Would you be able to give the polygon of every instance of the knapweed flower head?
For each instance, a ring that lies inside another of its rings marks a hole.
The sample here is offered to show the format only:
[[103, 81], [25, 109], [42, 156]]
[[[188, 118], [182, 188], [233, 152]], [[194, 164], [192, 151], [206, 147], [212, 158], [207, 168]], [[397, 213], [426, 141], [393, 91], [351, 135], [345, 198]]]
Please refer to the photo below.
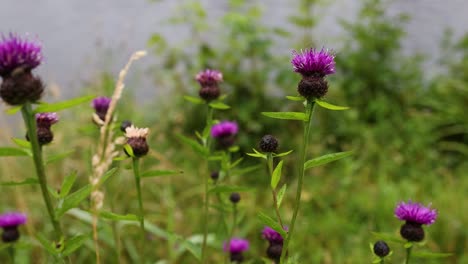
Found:
[[390, 249], [386, 242], [381, 240], [375, 243], [373, 247], [373, 251], [376, 255], [380, 257], [384, 257], [390, 254]]
[[293, 57], [291, 61], [295, 72], [297, 72], [305, 76], [312, 76], [323, 77], [335, 73], [335, 60], [334, 62], [335, 55], [327, 50], [323, 49], [319, 51], [313, 48], [307, 49], [300, 52], [293, 51]]
[[223, 121], [219, 123], [212, 126], [211, 131], [211, 136], [215, 138], [219, 138], [224, 137], [235, 135], [238, 133], [238, 126], [236, 122], [228, 121]]
[[126, 128], [125, 132], [125, 136], [127, 139], [127, 143], [132, 149], [133, 153], [135, 157], [139, 157], [143, 156], [147, 154], [149, 150], [149, 147], [146, 141], [146, 138], [149, 132], [149, 128], [138, 128], [132, 125], [131, 126]]
[[111, 102], [111, 98], [102, 96], [94, 99], [93, 99], [92, 103], [92, 107], [93, 107], [100, 120], [105, 121], [105, 119], [109, 106]]
[[223, 81], [223, 76], [221, 72], [216, 70], [208, 69], [205, 70], [200, 72], [196, 75], [196, 79], [202, 87], [211, 86], [217, 85], [218, 84]]
[[264, 135], [259, 143], [259, 149], [263, 152], [274, 152], [277, 150], [278, 146], [278, 141], [274, 136], [270, 135]]
[[249, 241], [245, 239], [239, 238], [233, 238], [227, 243], [225, 242], [223, 246], [223, 250], [226, 252], [235, 253], [241, 253], [248, 250], [249, 248]]
[[2, 36], [0, 42], [0, 76], [5, 77], [11, 74], [15, 69], [20, 68], [24, 68], [24, 70], [29, 71], [41, 64], [43, 58], [42, 53], [42, 46], [40, 42], [27, 40], [26, 38], [22, 38], [18, 35], [11, 32], [10, 34]]
[[398, 204], [395, 210], [395, 216], [401, 220], [418, 224], [423, 225], [430, 225], [434, 223], [437, 217], [437, 211], [434, 209], [430, 209], [430, 206], [426, 207], [419, 203], [415, 203], [409, 200], [408, 203], [402, 202]]
[[1, 228], [5, 228], [16, 227], [20, 225], [25, 224], [27, 220], [27, 216], [25, 214], [17, 212], [9, 212], [0, 215], [0, 226]]
[[269, 244], [282, 244], [283, 242], [283, 238], [280, 233], [279, 233], [270, 227], [266, 225], [262, 231], [262, 237], [268, 241], [271, 243]]
[[38, 113], [35, 115], [37, 126], [43, 128], [50, 128], [52, 124], [54, 124], [58, 122], [59, 120], [57, 113], [53, 112], [47, 112], [43, 113]]
[[13, 242], [18, 240], [20, 236], [20, 234], [18, 230], [18, 226], [19, 226], [26, 223], [27, 219], [26, 215], [18, 212], [9, 212], [1, 215], [0, 216], [0, 226], [3, 230], [2, 237], [2, 241], [6, 243], [8, 243]]

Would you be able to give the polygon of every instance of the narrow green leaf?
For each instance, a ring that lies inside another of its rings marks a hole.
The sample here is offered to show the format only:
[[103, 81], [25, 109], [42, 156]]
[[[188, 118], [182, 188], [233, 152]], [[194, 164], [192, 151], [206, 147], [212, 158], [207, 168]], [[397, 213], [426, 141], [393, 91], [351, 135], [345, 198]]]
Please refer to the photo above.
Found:
[[304, 163], [304, 169], [307, 169], [315, 167], [335, 161], [349, 156], [353, 154], [353, 151], [348, 151], [346, 152], [341, 152], [323, 155], [323, 156], [310, 160]]
[[61, 153], [53, 155], [52, 155], [46, 159], [45, 164], [46, 165], [47, 165], [54, 162], [61, 160], [69, 156], [75, 152], [75, 150], [73, 150], [63, 153]]
[[17, 148], [9, 147], [0, 147], [0, 156], [28, 156], [29, 154], [26, 150]]
[[10, 108], [5, 111], [8, 115], [12, 115], [15, 114], [21, 110], [22, 106], [23, 105], [17, 105], [19, 106], [15, 106]]
[[67, 176], [66, 176], [63, 182], [61, 187], [59, 197], [61, 198], [65, 198], [63, 197], [67, 196], [76, 180], [77, 176], [77, 171], [74, 171]]
[[231, 146], [233, 147], [229, 147], [228, 151], [232, 153], [239, 151], [240, 147], [238, 146]]
[[138, 217], [136, 215], [132, 214], [121, 215], [110, 212], [102, 211], [99, 213], [100, 217], [101, 217], [108, 220], [119, 221], [138, 221]]
[[100, 185], [104, 184], [107, 180], [117, 172], [118, 168], [113, 168], [109, 170], [102, 176], [102, 177], [99, 183], [99, 185]]
[[60, 208], [56, 211], [57, 217], [57, 218], [61, 218], [65, 212], [66, 213], [69, 210], [73, 208], [78, 206], [81, 202], [89, 196], [92, 190], [92, 186], [88, 184], [77, 191], [71, 194], [67, 197], [64, 200], [61, 208]]
[[142, 173], [141, 176], [142, 178], [149, 177], [155, 177], [172, 175], [177, 174], [182, 174], [183, 172], [184, 171], [168, 170], [153, 170], [151, 171], [147, 171]]
[[91, 101], [96, 96], [92, 95], [88, 95], [90, 96], [85, 96], [64, 101], [55, 103], [47, 104], [42, 104], [37, 107], [34, 111], [35, 113], [48, 112], [54, 112], [62, 110], [76, 106], [83, 103]]
[[190, 96], [184, 96], [184, 99], [192, 103], [197, 104], [204, 104], [204, 100], [201, 99], [201, 98]]
[[209, 190], [209, 193], [216, 193], [235, 192], [250, 191], [253, 189], [249, 187], [234, 186], [220, 185], [214, 187]]
[[276, 157], [282, 157], [288, 155], [294, 151], [292, 150], [289, 151], [277, 154], [273, 153], [273, 155], [271, 156]]
[[403, 247], [407, 249], [412, 247], [413, 245], [413, 243], [411, 242], [407, 242], [403, 245], [405, 246]]
[[12, 141], [18, 146], [24, 148], [31, 149], [31, 145], [29, 141], [17, 138], [12, 138]]
[[372, 234], [377, 238], [386, 241], [390, 241], [402, 244], [406, 243], [406, 240], [404, 240], [398, 236], [397, 236], [393, 234], [384, 233], [376, 232], [372, 232]]
[[283, 164], [283, 161], [280, 161], [278, 165], [275, 168], [272, 174], [271, 181], [271, 187], [274, 189], [276, 189], [277, 186], [281, 177], [282, 168]]
[[240, 158], [238, 159], [232, 163], [230, 164], [229, 168], [231, 169], [235, 167], [240, 164], [243, 160], [245, 158]]
[[285, 238], [287, 234], [280, 224], [279, 224], [273, 219], [265, 214], [261, 212], [259, 212], [258, 215], [257, 215], [260, 221], [267, 226], [271, 227], [273, 229], [282, 235], [283, 238]]
[[183, 240], [181, 245], [185, 248], [199, 261], [201, 261], [201, 248], [200, 246], [193, 243], [187, 240]]
[[47, 186], [47, 189], [50, 195], [56, 199], [61, 199], [60, 195], [59, 195], [58, 191], [53, 188], [49, 186]]
[[205, 148], [196, 141], [179, 134], [177, 136], [181, 141], [187, 145], [188, 145], [196, 152], [202, 155], [202, 156], [206, 156], [207, 154], [207, 152]]
[[377, 264], [382, 262], [383, 261], [379, 258], [375, 258], [372, 262], [372, 264]]
[[412, 253], [412, 256], [419, 258], [433, 259], [444, 258], [449, 257], [453, 255], [452, 253], [441, 253], [422, 251], [416, 251]]
[[305, 101], [305, 98], [300, 96], [286, 96], [287, 99], [293, 101]]
[[57, 256], [58, 253], [56, 249], [53, 245], [53, 243], [49, 241], [41, 234], [37, 234], [36, 237], [36, 238], [40, 243], [51, 255], [56, 256]]
[[281, 188], [277, 194], [277, 206], [279, 209], [283, 200], [284, 195], [287, 189], [287, 184], [284, 184]]
[[12, 182], [14, 181], [6, 182], [1, 182], [0, 185], [3, 186], [11, 186], [28, 185], [37, 184], [39, 183], [37, 178], [28, 178], [24, 180], [19, 182]]
[[225, 104], [221, 102], [212, 102], [208, 105], [210, 105], [210, 107], [214, 108], [214, 109], [225, 110], [230, 108], [230, 106]]
[[126, 159], [129, 158], [128, 156], [124, 155], [122, 156], [118, 156], [120, 157], [113, 158], [113, 161], [121, 161]]
[[134, 156], [135, 158], [132, 147], [128, 144], [126, 144], [123, 146], [126, 153], [127, 154], [131, 157], [133, 158]]
[[233, 174], [241, 176], [252, 172], [257, 170], [263, 167], [262, 165], [255, 165], [247, 167], [240, 169], [236, 169]]
[[81, 247], [84, 242], [87, 238], [87, 236], [83, 235], [77, 235], [68, 240], [66, 240], [64, 244], [64, 248], [61, 254], [62, 256], [66, 257], [70, 255]]
[[317, 99], [314, 101], [320, 106], [327, 109], [332, 110], [338, 111], [341, 110], [345, 110], [349, 109], [349, 107], [341, 106], [334, 105], [324, 101]]
[[304, 113], [298, 112], [262, 112], [263, 115], [269, 117], [277, 119], [290, 120], [295, 120], [306, 121], [306, 116]]

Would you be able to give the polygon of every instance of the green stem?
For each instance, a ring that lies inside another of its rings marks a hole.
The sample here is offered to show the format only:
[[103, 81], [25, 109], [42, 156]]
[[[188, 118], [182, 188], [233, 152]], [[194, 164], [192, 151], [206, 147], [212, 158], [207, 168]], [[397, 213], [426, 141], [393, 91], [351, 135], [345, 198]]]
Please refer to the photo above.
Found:
[[237, 206], [234, 202], [233, 205], [233, 217], [232, 228], [229, 236], [229, 240], [227, 241], [230, 241], [233, 237], [236, 226], [237, 220], [237, 214], [238, 214], [237, 210]]
[[289, 229], [288, 233], [284, 242], [280, 263], [285, 263], [286, 253], [294, 231], [295, 225], [296, 220], [300, 206], [300, 202], [301, 198], [303, 181], [305, 171], [304, 166], [306, 159], [307, 148], [309, 144], [309, 136], [313, 111], [314, 110], [315, 102], [311, 100], [307, 100], [306, 111], [306, 119], [303, 125], [304, 129], [302, 146], [301, 147], [300, 159], [298, 164], [299, 168], [299, 175], [295, 201], [294, 210]]
[[[277, 218], [279, 224], [284, 228], [283, 222], [280, 214], [277, 199], [277, 194], [274, 188], [271, 188], [273, 200], [273, 204]], [[272, 153], [268, 153], [267, 156], [267, 165], [270, 178], [273, 176], [273, 158]]]
[[133, 169], [134, 173], [137, 192], [138, 197], [139, 211], [138, 218], [140, 223], [141, 231], [141, 255], [140, 257], [141, 263], [145, 263], [145, 250], [144, 252], [145, 244], [145, 235], [144, 214], [143, 203], [142, 199], [141, 186], [140, 180], [141, 181], [139, 169], [139, 159], [137, 158], [133, 158]]
[[14, 264], [15, 262], [15, 249], [13, 244], [8, 248], [8, 252], [10, 256], [12, 262], [10, 263]]
[[54, 229], [57, 241], [60, 240], [63, 235], [60, 225], [55, 216], [54, 210], [51, 199], [48, 192], [47, 182], [42, 155], [42, 150], [38, 140], [35, 116], [33, 112], [31, 104], [28, 102], [23, 105], [21, 109], [24, 121], [26, 126], [29, 139], [30, 140], [34, 163], [36, 172], [39, 182], [42, 193], [43, 199], [46, 204], [47, 209], [49, 217]]
[[411, 262], [409, 262], [411, 254], [412, 247], [410, 247], [406, 249], [406, 255], [405, 264], [409, 264]]

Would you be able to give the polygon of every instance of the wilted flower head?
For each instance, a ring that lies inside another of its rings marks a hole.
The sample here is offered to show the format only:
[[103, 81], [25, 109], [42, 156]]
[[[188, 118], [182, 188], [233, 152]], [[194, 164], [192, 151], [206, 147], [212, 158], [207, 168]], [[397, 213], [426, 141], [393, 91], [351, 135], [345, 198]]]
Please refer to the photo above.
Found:
[[293, 51], [293, 58], [291, 61], [295, 72], [297, 72], [305, 76], [310, 76], [314, 75], [323, 77], [327, 75], [335, 73], [335, 63], [334, 59], [335, 57], [332, 53], [327, 50], [323, 49], [319, 51], [315, 49], [311, 48], [300, 52]]
[[31, 70], [36, 67], [40, 64], [43, 58], [41, 51], [42, 47], [38, 41], [30, 41], [25, 38], [22, 38], [18, 35], [11, 32], [8, 36], [2, 35], [0, 42], [0, 76], [4, 77], [10, 75], [12, 71], [19, 67], [22, 67], [26, 70]]
[[230, 136], [234, 135], [238, 133], [238, 126], [236, 122], [226, 121], [224, 121], [219, 123], [212, 126], [211, 131], [211, 136], [215, 138]]
[[400, 202], [397, 206], [395, 210], [395, 216], [401, 220], [418, 224], [423, 225], [430, 225], [434, 223], [437, 217], [437, 211], [434, 209], [430, 209], [430, 206], [426, 207], [419, 203], [414, 203], [408, 200], [408, 203]]
[[149, 147], [146, 141], [146, 138], [149, 132], [149, 128], [138, 128], [132, 125], [131, 126], [126, 128], [125, 132], [125, 136], [127, 139], [127, 143], [132, 149], [135, 157], [139, 157], [143, 156], [147, 154], [149, 150]]
[[95, 110], [96, 113], [101, 120], [104, 121], [110, 104], [111, 102], [111, 98], [102, 96], [103, 97], [98, 97], [93, 100], [92, 102], [92, 106]]
[[223, 248], [225, 252], [236, 253], [241, 253], [248, 250], [249, 248], [249, 241], [245, 239], [237, 238], [232, 238], [229, 242], [229, 243], [224, 242]]
[[37, 126], [43, 128], [50, 128], [52, 124], [54, 124], [58, 122], [59, 120], [57, 113], [53, 112], [48, 112], [44, 113], [38, 113], [35, 115]]
[[208, 69], [205, 70], [200, 72], [196, 75], [196, 79], [200, 84], [203, 87], [216, 85], [221, 82], [223, 81], [223, 76], [221, 72], [216, 70]]
[[16, 212], [9, 212], [0, 215], [0, 227], [3, 228], [16, 227], [18, 226], [26, 223], [27, 219], [26, 215], [22, 213]]
[[283, 242], [283, 237], [276, 231], [270, 227], [269, 226], [265, 226], [262, 232], [262, 237], [270, 242], [270, 243], [275, 244], [282, 244]]

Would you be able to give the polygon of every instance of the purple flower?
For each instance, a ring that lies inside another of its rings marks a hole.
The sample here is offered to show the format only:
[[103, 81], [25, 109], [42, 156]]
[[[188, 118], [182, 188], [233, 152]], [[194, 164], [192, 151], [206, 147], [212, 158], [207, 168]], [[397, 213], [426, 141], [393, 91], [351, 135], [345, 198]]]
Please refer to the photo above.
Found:
[[200, 84], [203, 87], [216, 85], [224, 80], [221, 72], [216, 70], [208, 69], [205, 70], [200, 72], [196, 75], [196, 79]]
[[96, 113], [101, 120], [104, 121], [110, 104], [111, 102], [111, 98], [102, 96], [103, 97], [98, 97], [93, 100], [92, 102], [92, 106], [95, 110]]
[[229, 242], [229, 243], [224, 242], [223, 248], [225, 252], [229, 252], [233, 254], [236, 254], [241, 253], [248, 250], [249, 248], [249, 244], [248, 240], [239, 238], [232, 238]]
[[9, 212], [1, 215], [0, 216], [0, 227], [3, 228], [9, 228], [16, 227], [18, 226], [26, 223], [27, 218], [25, 214], [17, 212]]
[[302, 74], [304, 76], [308, 76], [317, 75], [323, 77], [327, 75], [335, 73], [335, 67], [334, 54], [328, 51], [323, 49], [319, 51], [315, 49], [311, 48], [304, 51], [299, 52], [293, 51], [293, 58], [291, 61], [295, 72]]
[[25, 38], [21, 38], [18, 34], [10, 33], [8, 36], [2, 35], [0, 42], [0, 76], [4, 77], [10, 75], [12, 71], [19, 67], [23, 67], [27, 70], [31, 70], [38, 66], [41, 62], [43, 58], [41, 50], [42, 48], [41, 44], [37, 41], [30, 41]]
[[223, 121], [219, 123], [212, 126], [211, 131], [211, 136], [215, 138], [219, 138], [232, 136], [238, 133], [238, 126], [236, 122], [227, 121]]
[[[276, 231], [270, 227], [266, 226], [265, 226], [262, 232], [262, 237], [270, 242], [270, 243], [275, 244], [282, 244], [283, 242], [283, 237]], [[283, 228], [286, 230], [287, 230], [287, 228]]]
[[37, 113], [35, 117], [36, 119], [37, 126], [43, 128], [50, 128], [52, 124], [54, 124], [58, 122], [59, 120], [57, 113], [53, 112], [49, 112], [51, 113], [45, 112], [47, 113]]
[[409, 222], [416, 223], [422, 225], [430, 225], [434, 223], [437, 217], [437, 211], [434, 209], [430, 210], [430, 205], [426, 207], [419, 203], [414, 203], [410, 200], [408, 203], [400, 202], [397, 206], [395, 210], [395, 216], [401, 220]]

